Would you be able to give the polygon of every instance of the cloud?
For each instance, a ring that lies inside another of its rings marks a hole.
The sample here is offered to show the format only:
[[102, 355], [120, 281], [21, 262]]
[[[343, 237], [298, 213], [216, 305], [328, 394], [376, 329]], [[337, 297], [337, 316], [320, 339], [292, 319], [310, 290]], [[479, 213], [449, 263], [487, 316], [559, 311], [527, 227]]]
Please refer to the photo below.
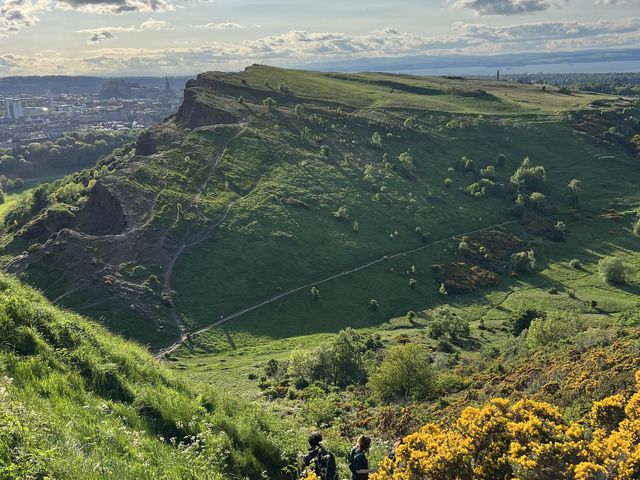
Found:
[[114, 36], [111, 32], [107, 31], [102, 31], [104, 32], [99, 32], [93, 33], [90, 37], [88, 41], [88, 43], [95, 44], [99, 43], [104, 40], [114, 38]]
[[239, 29], [243, 29], [247, 28], [245, 25], [233, 22], [224, 22], [220, 23], [209, 23], [202, 25], [195, 25], [194, 28], [205, 28], [217, 30]]
[[476, 15], [509, 15], [528, 14], [546, 10], [556, 5], [555, 1], [549, 0], [457, 0], [452, 3], [453, 8], [464, 8], [473, 10]]
[[46, 11], [50, 8], [50, 4], [49, 0], [5, 0], [0, 9], [0, 37], [6, 37], [10, 34], [16, 33], [23, 29], [31, 27], [39, 22], [39, 14]]
[[171, 29], [168, 22], [161, 20], [154, 20], [152, 17], [137, 26], [133, 25], [129, 26], [124, 26], [102, 27], [90, 29], [85, 29], [77, 30], [76, 33], [86, 34], [90, 34], [88, 41], [89, 44], [97, 44], [104, 40], [109, 39], [116, 38], [115, 34], [123, 32], [128, 33], [134, 33], [148, 31], [154, 31], [167, 30]]
[[632, 17], [624, 20], [614, 21], [601, 21], [592, 23], [568, 22], [546, 22], [519, 24], [505, 27], [498, 27], [481, 24], [467, 24], [459, 22], [453, 24], [453, 28], [469, 40], [473, 39], [485, 42], [497, 42], [503, 44], [515, 43], [522, 47], [524, 42], [538, 42], [552, 40], [565, 40], [578, 38], [595, 37], [603, 35], [620, 35], [640, 31], [640, 17]]
[[76, 10], [84, 12], [103, 14], [116, 14], [132, 12], [161, 12], [173, 10], [175, 8], [166, 0], [58, 0], [56, 6], [61, 9], [66, 10]]
[[27, 73], [32, 74], [62, 71], [72, 74], [147, 74], [151, 72], [192, 73], [208, 70], [238, 70], [251, 63], [268, 63], [286, 67], [307, 63], [337, 60], [424, 55], [478, 54], [575, 50], [590, 48], [616, 48], [640, 45], [640, 16], [622, 20], [586, 23], [578, 22], [547, 22], [525, 23], [503, 27], [474, 23], [456, 23], [452, 25], [453, 35], [430, 37], [424, 37], [390, 27], [362, 35], [354, 35], [338, 32], [313, 32], [298, 30], [240, 42], [212, 42], [196, 47], [152, 48], [105, 48], [99, 43], [109, 39], [105, 32], [112, 35], [171, 27], [166, 24], [151, 19], [138, 25], [79, 30], [87, 36], [94, 47], [71, 57], [65, 57], [59, 52], [27, 57], [15, 55], [0, 57], [0, 66], [14, 74]]
[[630, 3], [630, 0], [596, 0], [596, 4], [600, 5], [609, 6], [622, 5]]

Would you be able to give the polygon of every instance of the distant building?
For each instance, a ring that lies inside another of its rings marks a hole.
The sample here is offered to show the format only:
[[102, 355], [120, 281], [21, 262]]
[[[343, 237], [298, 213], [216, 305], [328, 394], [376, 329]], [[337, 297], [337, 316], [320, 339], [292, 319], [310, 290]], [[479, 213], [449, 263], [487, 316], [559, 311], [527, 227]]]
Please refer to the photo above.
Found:
[[24, 112], [21, 100], [6, 99], [5, 104], [5, 117], [9, 119], [14, 120], [18, 119], [24, 116]]
[[500, 70], [497, 70], [496, 79], [498, 81], [500, 81]]

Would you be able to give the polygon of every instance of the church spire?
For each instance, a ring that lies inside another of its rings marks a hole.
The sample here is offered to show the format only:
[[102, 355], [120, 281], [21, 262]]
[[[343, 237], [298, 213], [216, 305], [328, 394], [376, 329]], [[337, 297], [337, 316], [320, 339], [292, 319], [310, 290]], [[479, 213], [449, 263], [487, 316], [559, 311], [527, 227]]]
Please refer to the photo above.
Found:
[[166, 75], [165, 78], [165, 92], [171, 92], [171, 89], [168, 78], [168, 75]]

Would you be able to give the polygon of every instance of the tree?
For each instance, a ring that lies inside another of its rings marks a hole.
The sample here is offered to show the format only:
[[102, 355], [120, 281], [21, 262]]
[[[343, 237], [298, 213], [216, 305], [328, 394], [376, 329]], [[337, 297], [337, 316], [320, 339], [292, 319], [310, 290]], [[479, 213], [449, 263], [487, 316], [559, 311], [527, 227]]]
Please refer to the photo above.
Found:
[[640, 236], [640, 219], [634, 224], [633, 229], [633, 233], [639, 236]]
[[415, 289], [417, 285], [417, 281], [413, 278], [412, 277], [409, 281], [409, 286], [411, 289]]
[[414, 175], [415, 167], [413, 163], [413, 159], [409, 152], [402, 152], [398, 158], [402, 167], [404, 171], [407, 175]]
[[533, 209], [538, 211], [543, 212], [546, 206], [546, 196], [538, 191], [531, 193], [528, 200], [529, 203]]
[[496, 165], [499, 167], [501, 167], [505, 165], [506, 161], [507, 160], [505, 155], [503, 154], [498, 154], [497, 158], [496, 159]]
[[515, 253], [511, 255], [510, 264], [511, 270], [515, 272], [530, 272], [534, 270], [536, 265], [535, 252], [531, 250]]
[[313, 298], [316, 302], [318, 301], [320, 297], [320, 293], [318, 288], [315, 286], [313, 286], [310, 291]]
[[337, 211], [333, 212], [333, 216], [341, 220], [346, 220], [349, 218], [349, 214], [347, 208], [343, 206], [340, 206]]
[[495, 168], [493, 165], [489, 165], [484, 168], [481, 169], [481, 176], [490, 179], [494, 179], [496, 174]]
[[382, 147], [382, 139], [381, 135], [377, 132], [373, 132], [375, 133], [372, 135], [371, 141], [372, 145], [373, 145], [380, 148]]
[[580, 189], [581, 181], [574, 178], [569, 183], [567, 186], [568, 190], [568, 201], [570, 205], [575, 206], [579, 205], [580, 195]]
[[274, 110], [277, 104], [275, 100], [273, 98], [269, 97], [268, 97], [262, 101], [263, 105], [269, 110]]
[[618, 257], [603, 257], [598, 264], [598, 270], [601, 276], [606, 282], [614, 284], [622, 284], [626, 283], [627, 277], [629, 270], [628, 266], [624, 263], [622, 259]]
[[531, 166], [530, 163], [529, 158], [525, 158], [520, 166], [514, 173], [510, 179], [510, 183], [517, 188], [518, 193], [523, 193], [536, 192], [541, 190], [546, 180], [546, 173], [543, 166]]
[[538, 349], [550, 345], [555, 344], [565, 339], [568, 339], [576, 335], [583, 328], [583, 321], [577, 313], [564, 311], [552, 311], [546, 313], [544, 316], [533, 319], [528, 329], [527, 338], [527, 346], [532, 349]]
[[565, 240], [566, 232], [567, 228], [565, 223], [561, 221], [558, 221], [555, 225], [551, 233], [551, 239], [555, 241], [563, 241]]
[[544, 312], [538, 308], [525, 306], [520, 306], [514, 313], [514, 315], [511, 319], [511, 328], [513, 336], [519, 336], [523, 331], [527, 330], [535, 318], [540, 318], [544, 316]]
[[369, 306], [371, 310], [376, 311], [379, 309], [379, 305], [377, 301], [375, 299], [371, 299], [369, 303]]
[[304, 115], [304, 108], [301, 104], [297, 104], [294, 109], [294, 112], [296, 116], [300, 117]]
[[398, 345], [391, 348], [378, 368], [373, 374], [370, 381], [370, 385], [379, 398], [386, 402], [416, 400], [423, 400], [432, 396], [436, 390], [436, 375], [430, 364], [430, 360], [424, 346], [414, 344]]
[[434, 319], [431, 324], [429, 330], [429, 336], [434, 339], [439, 339], [445, 336], [454, 341], [469, 337], [470, 333], [470, 329], [468, 321], [462, 317], [448, 306], [439, 306], [433, 310], [432, 315]]

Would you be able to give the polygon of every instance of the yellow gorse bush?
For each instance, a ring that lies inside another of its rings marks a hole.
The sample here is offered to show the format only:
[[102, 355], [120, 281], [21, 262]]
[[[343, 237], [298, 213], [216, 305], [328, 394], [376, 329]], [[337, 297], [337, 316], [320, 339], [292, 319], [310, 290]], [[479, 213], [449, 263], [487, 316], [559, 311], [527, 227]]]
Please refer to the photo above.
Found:
[[[481, 408], [466, 408], [451, 427], [444, 428], [434, 424], [425, 425], [417, 432], [406, 437], [403, 444], [397, 448], [395, 460], [387, 459], [382, 463], [378, 472], [370, 476], [370, 480], [491, 480], [500, 479], [525, 480], [640, 480], [640, 391], [628, 400], [621, 395], [613, 395], [593, 404], [589, 415], [581, 423], [569, 423], [564, 420], [558, 408], [546, 403], [525, 399], [514, 402], [500, 398], [495, 399]], [[640, 390], [640, 372], [637, 372], [636, 381]]]

